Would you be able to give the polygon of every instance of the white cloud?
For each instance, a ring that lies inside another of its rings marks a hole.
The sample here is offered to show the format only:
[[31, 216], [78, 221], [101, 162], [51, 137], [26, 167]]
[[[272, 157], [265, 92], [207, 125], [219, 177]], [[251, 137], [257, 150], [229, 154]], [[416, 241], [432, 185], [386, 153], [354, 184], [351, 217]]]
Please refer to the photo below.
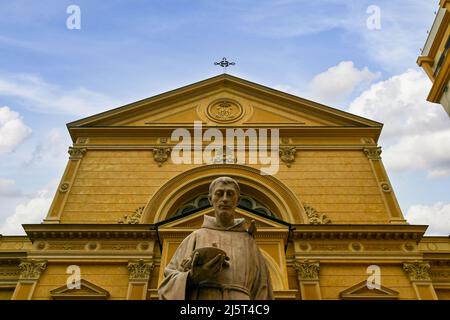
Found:
[[426, 99], [432, 84], [422, 71], [410, 69], [405, 72], [373, 85], [353, 101], [348, 108], [349, 112], [365, 116], [384, 123], [383, 134], [383, 138], [393, 138], [409, 134], [422, 134], [427, 131], [435, 131], [445, 129], [449, 127], [448, 117], [445, 117], [445, 112], [440, 105], [427, 102]]
[[304, 97], [325, 104], [334, 105], [344, 103], [354, 91], [365, 85], [367, 85], [380, 76], [380, 73], [373, 73], [366, 67], [359, 69], [355, 67], [353, 61], [341, 61], [338, 65], [331, 67], [326, 71], [319, 74], [314, 77], [308, 86], [307, 90], [301, 94]]
[[24, 124], [23, 120], [19, 113], [12, 111], [9, 107], [5, 106], [0, 108], [0, 154], [14, 151], [17, 146], [21, 143], [31, 134], [32, 130]]
[[0, 197], [14, 197], [21, 196], [22, 192], [16, 187], [16, 184], [14, 180], [0, 178]]
[[446, 203], [439, 202], [430, 206], [424, 205], [414, 205], [409, 208], [406, 215], [407, 221], [412, 224], [422, 224], [429, 225], [427, 232], [427, 234], [436, 235], [449, 235], [450, 225], [450, 203], [444, 204]]
[[21, 225], [24, 224], [40, 223], [45, 217], [47, 213], [53, 198], [54, 189], [49, 187], [40, 190], [34, 198], [29, 199], [24, 202], [17, 205], [14, 213], [10, 216], [6, 218], [5, 222], [1, 225], [0, 230], [0, 234], [7, 235], [25, 234]]
[[427, 102], [426, 98], [430, 87], [430, 80], [421, 72], [411, 69], [404, 73], [379, 82], [373, 85], [353, 101], [348, 108], [349, 112], [363, 116], [384, 123], [381, 145], [384, 147], [383, 156], [384, 161], [389, 170], [399, 171], [404, 170], [425, 170], [430, 177], [441, 177], [450, 175], [450, 120], [440, 105]]
[[82, 87], [70, 90], [66, 90], [59, 86], [51, 84], [47, 82], [39, 76], [26, 74], [10, 75], [0, 74], [0, 96], [12, 97], [16, 99], [25, 106], [31, 110], [38, 112], [54, 114], [67, 114], [81, 116], [91, 115], [111, 108], [119, 104], [118, 101], [100, 93], [94, 92]]
[[403, 137], [396, 143], [384, 151], [384, 162], [388, 163], [391, 170], [399, 171], [404, 170], [426, 170], [429, 177], [443, 177], [450, 176], [450, 129], [434, 132], [427, 132], [422, 135], [417, 134]]
[[67, 134], [63, 134], [59, 128], [53, 128], [47, 133], [43, 139], [43, 142], [38, 143], [34, 149], [29, 159], [25, 160], [25, 165], [29, 166], [30, 165], [40, 164], [40, 165], [44, 164], [45, 166], [54, 168], [60, 166], [67, 161], [68, 156], [67, 151], [68, 147], [71, 143], [69, 138]]

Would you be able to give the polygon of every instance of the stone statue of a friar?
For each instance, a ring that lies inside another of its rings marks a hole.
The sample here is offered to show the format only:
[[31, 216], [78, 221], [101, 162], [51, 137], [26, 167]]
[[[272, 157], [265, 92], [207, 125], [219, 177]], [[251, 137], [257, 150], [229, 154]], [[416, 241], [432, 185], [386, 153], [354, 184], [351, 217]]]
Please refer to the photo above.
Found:
[[205, 215], [202, 227], [185, 238], [176, 251], [170, 262], [164, 270], [164, 278], [159, 287], [158, 291], [160, 299], [169, 300], [259, 300], [273, 299], [273, 294], [270, 276], [266, 263], [254, 240], [255, 224], [253, 220], [250, 227], [246, 228], [245, 219], [235, 219], [235, 210], [240, 198], [240, 189], [238, 183], [230, 177], [219, 177], [210, 183], [209, 192], [209, 200], [215, 211], [215, 217]]

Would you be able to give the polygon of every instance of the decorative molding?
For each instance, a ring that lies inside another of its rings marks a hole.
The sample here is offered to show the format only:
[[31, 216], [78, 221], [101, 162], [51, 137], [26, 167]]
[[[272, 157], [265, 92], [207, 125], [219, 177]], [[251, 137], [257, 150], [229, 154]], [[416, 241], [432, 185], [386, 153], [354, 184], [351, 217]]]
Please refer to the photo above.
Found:
[[15, 278], [20, 276], [20, 270], [16, 268], [0, 268], [0, 278]]
[[444, 279], [450, 278], [450, 271], [442, 270], [440, 270], [436, 271], [431, 271], [429, 276], [433, 278], [433, 281], [436, 281], [436, 278], [446, 278]]
[[388, 182], [382, 181], [380, 184], [380, 186], [383, 192], [388, 193], [392, 191], [390, 184]]
[[373, 144], [374, 142], [375, 141], [371, 138], [363, 137], [365, 138], [361, 138], [361, 142], [365, 144]]
[[369, 148], [363, 148], [363, 152], [364, 152], [368, 159], [373, 160], [380, 160], [382, 151], [381, 147], [371, 147]]
[[[291, 240], [340, 240], [344, 239], [355, 240], [392, 240], [400, 242], [396, 245], [399, 246], [406, 241], [412, 241], [416, 243], [421, 240], [427, 227], [416, 225], [396, 225], [392, 224], [378, 225], [348, 225], [327, 224], [323, 225], [303, 224], [294, 224], [292, 227]], [[366, 244], [364, 249], [369, 250], [369, 244]]]
[[279, 151], [280, 159], [285, 163], [287, 167], [291, 167], [292, 163], [295, 161], [296, 147], [290, 146], [280, 146]]
[[99, 249], [100, 245], [98, 242], [90, 242], [85, 245], [85, 250], [90, 251], [94, 251]]
[[394, 300], [398, 299], [399, 293], [393, 290], [382, 285], [378, 288], [369, 289], [367, 285], [367, 280], [364, 280], [353, 286], [339, 293], [340, 298], [344, 300]]
[[319, 274], [320, 266], [319, 262], [311, 262], [307, 261], [299, 262], [301, 261], [296, 261], [293, 266], [296, 271], [298, 276], [300, 280], [319, 280]]
[[332, 222], [331, 221], [325, 214], [321, 214], [316, 210], [314, 208], [307, 205], [304, 205], [305, 212], [308, 218], [310, 224], [329, 224]]
[[[24, 228], [31, 242], [42, 240], [44, 241], [65, 240], [69, 240], [72, 245], [75, 245], [74, 239], [85, 239], [91, 241], [96, 241], [102, 239], [110, 240], [117, 239], [129, 239], [133, 240], [142, 239], [156, 239], [156, 226], [145, 224], [85, 224], [81, 225], [75, 224], [25, 224]], [[62, 242], [62, 245], [67, 242]]]
[[140, 259], [141, 260], [130, 261], [128, 264], [127, 268], [129, 272], [129, 280], [132, 281], [148, 281], [152, 272], [154, 268], [154, 264], [151, 262], [144, 262], [144, 260]]
[[282, 144], [287, 144], [291, 143], [291, 139], [287, 137], [281, 137], [281, 139], [280, 139]]
[[87, 149], [85, 148], [69, 147], [69, 148], [68, 152], [70, 156], [69, 158], [72, 159], [82, 159], [86, 153], [87, 151]]
[[416, 245], [415, 244], [411, 242], [408, 242], [404, 244], [403, 247], [405, 251], [414, 251], [412, 250], [416, 249]]
[[153, 156], [156, 163], [157, 161], [158, 167], [161, 167], [163, 163], [167, 161], [171, 153], [172, 149], [169, 147], [157, 147], [152, 149], [153, 151]]
[[30, 261], [26, 261], [22, 262], [19, 264], [19, 268], [21, 271], [20, 275], [20, 279], [25, 280], [38, 280], [42, 272], [45, 270], [47, 263], [46, 261], [38, 261], [32, 260]]
[[61, 184], [59, 188], [59, 190], [61, 193], [65, 193], [69, 190], [70, 186], [70, 183], [68, 182], [65, 182], [61, 183]]
[[126, 215], [117, 222], [120, 224], [139, 224], [141, 220], [142, 215], [144, 211], [145, 206], [142, 206], [138, 208], [130, 215], [132, 216]]
[[34, 244], [35, 248], [38, 250], [43, 250], [47, 248], [48, 246], [48, 244], [44, 241], [36, 241]]
[[212, 120], [218, 122], [223, 122], [227, 123], [237, 121], [242, 117], [243, 113], [243, 109], [239, 103], [230, 99], [221, 99], [211, 103], [206, 110], [206, 115]]
[[364, 250], [364, 249], [363, 245], [359, 242], [352, 242], [349, 246], [350, 250], [357, 252], [360, 252]]
[[403, 268], [408, 275], [411, 281], [431, 280], [429, 272], [431, 267], [429, 263], [417, 262], [413, 263], [405, 263], [403, 264]]
[[161, 137], [158, 139], [160, 144], [167, 144], [169, 140], [167, 137]]
[[66, 284], [50, 291], [52, 298], [56, 300], [106, 300], [110, 295], [108, 291], [88, 281], [81, 279], [80, 282], [80, 288], [69, 289]]

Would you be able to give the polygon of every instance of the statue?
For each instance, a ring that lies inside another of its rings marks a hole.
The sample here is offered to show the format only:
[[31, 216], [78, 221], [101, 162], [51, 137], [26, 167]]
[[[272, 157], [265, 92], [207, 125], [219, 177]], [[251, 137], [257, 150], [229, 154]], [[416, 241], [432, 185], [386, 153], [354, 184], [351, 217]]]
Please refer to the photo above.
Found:
[[219, 177], [210, 184], [209, 191], [209, 200], [215, 211], [215, 217], [205, 215], [202, 227], [185, 238], [178, 248], [164, 272], [165, 277], [158, 290], [160, 300], [258, 300], [273, 299], [273, 292], [268, 269], [264, 259], [256, 245], [254, 235], [256, 228], [253, 220], [249, 229], [245, 229], [245, 219], [235, 219], [235, 210], [240, 198], [240, 189], [238, 183], [230, 177]]

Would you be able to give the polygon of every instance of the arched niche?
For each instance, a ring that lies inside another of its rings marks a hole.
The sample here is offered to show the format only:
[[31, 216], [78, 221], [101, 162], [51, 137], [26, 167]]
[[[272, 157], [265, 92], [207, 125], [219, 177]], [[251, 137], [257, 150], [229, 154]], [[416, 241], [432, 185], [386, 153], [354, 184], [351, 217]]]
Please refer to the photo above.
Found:
[[286, 222], [295, 224], [306, 223], [307, 219], [302, 205], [293, 193], [281, 182], [273, 176], [265, 175], [261, 175], [258, 169], [236, 164], [214, 164], [200, 166], [184, 172], [171, 179], [158, 190], [145, 207], [143, 214], [142, 223], [146, 223], [150, 224], [160, 222], [165, 220], [172, 216], [181, 205], [190, 199], [202, 193], [208, 192], [210, 182], [220, 176], [229, 176], [235, 179], [239, 183], [242, 193], [253, 196], [268, 205], [277, 218]]

